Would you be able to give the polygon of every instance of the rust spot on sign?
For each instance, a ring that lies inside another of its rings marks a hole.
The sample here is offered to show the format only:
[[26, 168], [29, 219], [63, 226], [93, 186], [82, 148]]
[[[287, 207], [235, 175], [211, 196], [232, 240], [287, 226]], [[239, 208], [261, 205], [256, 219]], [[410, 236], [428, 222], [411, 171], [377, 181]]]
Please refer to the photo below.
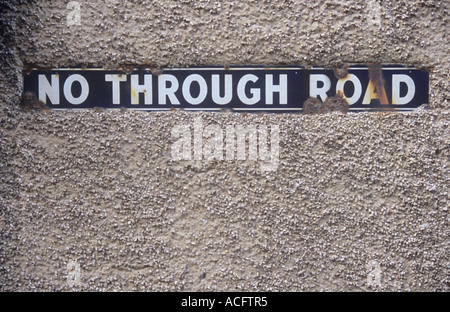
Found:
[[163, 70], [164, 69], [154, 68], [150, 68], [151, 73], [154, 75], [158, 76], [162, 74]]
[[339, 111], [343, 113], [347, 113], [349, 105], [346, 99], [339, 92], [335, 97], [328, 97], [323, 104], [319, 99], [315, 98], [310, 98], [304, 102], [303, 106], [303, 110], [305, 114], [324, 114], [329, 113], [335, 111]]
[[337, 95], [334, 97], [328, 97], [324, 103], [322, 110], [322, 113], [326, 113], [335, 111], [339, 111], [343, 113], [347, 113], [349, 105], [347, 101], [342, 93], [342, 91], [339, 91]]
[[308, 98], [303, 104], [303, 109], [304, 113], [309, 114], [317, 114], [321, 112], [323, 104], [321, 101], [316, 98]]
[[384, 82], [381, 65], [380, 64], [372, 63], [373, 64], [368, 64], [369, 72], [369, 78], [371, 82], [372, 82], [378, 92], [383, 89], [384, 89]]
[[123, 71], [127, 74], [129, 74], [133, 71], [135, 67], [133, 65], [127, 64], [125, 64], [121, 66], [120, 65], [118, 69]]
[[21, 104], [23, 109], [27, 112], [31, 110], [49, 110], [49, 108], [42, 102], [38, 101], [36, 95], [32, 92], [30, 91], [26, 91], [22, 97], [22, 99]]
[[340, 63], [340, 64], [335, 65], [333, 68], [334, 73], [337, 79], [343, 79], [347, 78], [348, 74], [348, 71], [349, 65]]

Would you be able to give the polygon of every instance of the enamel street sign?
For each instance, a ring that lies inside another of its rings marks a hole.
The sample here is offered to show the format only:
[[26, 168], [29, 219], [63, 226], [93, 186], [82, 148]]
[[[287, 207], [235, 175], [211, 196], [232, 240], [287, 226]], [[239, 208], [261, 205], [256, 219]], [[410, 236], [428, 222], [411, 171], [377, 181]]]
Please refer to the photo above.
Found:
[[176, 109], [191, 110], [222, 110], [274, 112], [303, 112], [305, 102], [314, 98], [317, 103], [325, 102], [330, 98], [339, 97], [345, 100], [349, 111], [362, 111], [411, 110], [428, 103], [429, 83], [429, 73], [425, 70], [397, 66], [355, 66], [343, 69], [284, 67], [267, 68], [261, 67], [236, 67], [180, 68], [165, 69], [157, 73], [152, 73], [151, 69], [137, 68], [129, 73], [120, 70], [82, 69], [33, 70], [24, 77], [24, 97], [33, 98], [50, 109], [124, 108], [137, 110], [156, 111]]

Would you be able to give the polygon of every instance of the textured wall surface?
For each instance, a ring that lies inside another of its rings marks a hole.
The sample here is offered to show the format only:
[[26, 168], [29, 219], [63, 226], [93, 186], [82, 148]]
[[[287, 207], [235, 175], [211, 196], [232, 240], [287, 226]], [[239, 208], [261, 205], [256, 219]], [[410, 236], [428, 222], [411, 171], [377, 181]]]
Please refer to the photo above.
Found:
[[[65, 1], [1, 1], [0, 142], [0, 291], [120, 290], [173, 291], [233, 290], [262, 291], [448, 291], [449, 185], [449, 8], [449, 1], [196, 1], [192, 0], [118, 1], [78, 1], [81, 20], [73, 25], [74, 8]], [[23, 111], [20, 106], [23, 71], [32, 67], [92, 67], [115, 68], [130, 64], [166, 67], [243, 64], [330, 66], [340, 62], [351, 64], [375, 62], [402, 64], [430, 69], [430, 106], [408, 113], [335, 113], [320, 115], [169, 112], [153, 113], [118, 110], [50, 111]], [[276, 171], [262, 172], [258, 161], [173, 161], [171, 129], [180, 124], [192, 125], [199, 116], [204, 125], [217, 124], [223, 130], [228, 125], [279, 126], [279, 164]]]

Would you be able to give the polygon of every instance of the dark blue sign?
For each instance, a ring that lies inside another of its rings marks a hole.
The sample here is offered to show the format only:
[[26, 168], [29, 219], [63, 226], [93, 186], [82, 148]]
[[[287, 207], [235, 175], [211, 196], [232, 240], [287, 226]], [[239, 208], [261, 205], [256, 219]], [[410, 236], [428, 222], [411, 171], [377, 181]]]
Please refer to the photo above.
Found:
[[242, 111], [300, 112], [309, 108], [305, 105], [315, 105], [322, 106], [335, 101], [346, 104], [348, 111], [412, 110], [428, 102], [429, 84], [429, 73], [425, 70], [395, 66], [385, 66], [374, 65], [332, 69], [316, 68], [283, 67], [273, 68], [253, 67], [215, 68], [181, 68], [167, 69], [155, 74], [149, 69], [137, 69], [128, 74], [120, 70], [79, 69], [34, 70], [24, 77], [24, 98], [54, 109], [121, 108], [150, 111], [175, 109], [194, 110], [219, 110], [226, 109]]

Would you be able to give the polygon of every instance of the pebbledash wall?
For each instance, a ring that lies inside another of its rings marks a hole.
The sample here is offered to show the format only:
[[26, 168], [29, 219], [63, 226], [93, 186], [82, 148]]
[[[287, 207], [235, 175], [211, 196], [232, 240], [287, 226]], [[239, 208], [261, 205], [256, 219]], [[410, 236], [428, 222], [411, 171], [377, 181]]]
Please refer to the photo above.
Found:
[[[188, 0], [132, 1], [1, 1], [0, 165], [0, 290], [5, 291], [209, 291], [448, 291], [449, 185], [449, 51], [449, 1], [210, 1]], [[30, 68], [86, 67], [119, 68], [129, 63], [157, 68], [214, 65], [269, 65], [332, 66], [339, 63], [350, 64], [381, 63], [414, 66], [430, 70], [430, 104], [412, 112], [301, 114], [244, 114], [229, 112], [141, 112], [126, 110], [24, 110], [21, 106], [23, 72]], [[226, 129], [227, 125], [279, 128], [279, 162], [275, 170], [263, 171], [259, 160], [177, 160], [172, 157], [173, 129], [183, 124], [193, 129], [195, 122]]]

